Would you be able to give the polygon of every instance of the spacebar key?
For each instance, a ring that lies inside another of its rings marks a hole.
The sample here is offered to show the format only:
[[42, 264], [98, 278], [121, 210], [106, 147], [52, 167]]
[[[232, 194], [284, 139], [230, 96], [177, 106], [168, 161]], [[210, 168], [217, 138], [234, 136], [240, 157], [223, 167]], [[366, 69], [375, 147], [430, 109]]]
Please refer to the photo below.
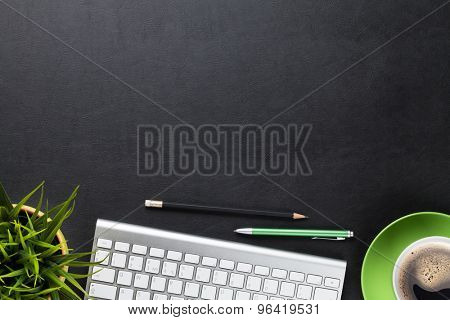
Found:
[[95, 283], [91, 283], [90, 287], [89, 294], [91, 297], [104, 299], [113, 300], [115, 299], [116, 295], [117, 288], [113, 286], [106, 285]]

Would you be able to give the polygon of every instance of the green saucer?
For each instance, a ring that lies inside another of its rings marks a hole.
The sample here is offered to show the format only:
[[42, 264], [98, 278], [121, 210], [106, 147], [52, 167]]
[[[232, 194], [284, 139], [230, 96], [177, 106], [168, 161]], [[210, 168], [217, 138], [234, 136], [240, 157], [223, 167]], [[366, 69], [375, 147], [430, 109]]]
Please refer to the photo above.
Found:
[[389, 300], [396, 299], [392, 283], [392, 277], [395, 262], [404, 249], [412, 243], [422, 238], [434, 236], [439, 236], [450, 237], [450, 215], [432, 212], [421, 212], [408, 215], [397, 220], [390, 224], [379, 233], [370, 246], [365, 256], [362, 267], [361, 280], [361, 285], [364, 298], [371, 300]]

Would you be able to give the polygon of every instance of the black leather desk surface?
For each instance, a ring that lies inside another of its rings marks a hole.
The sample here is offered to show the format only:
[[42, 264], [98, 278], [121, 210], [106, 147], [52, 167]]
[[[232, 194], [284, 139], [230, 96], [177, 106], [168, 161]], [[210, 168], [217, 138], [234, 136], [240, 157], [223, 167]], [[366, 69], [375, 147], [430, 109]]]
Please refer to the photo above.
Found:
[[[262, 124], [295, 101], [319, 86], [439, 6], [443, 1], [243, 1], [122, 1], [116, 0], [46, 1], [4, 0], [10, 5], [62, 40], [186, 121], [196, 126], [207, 123]], [[361, 299], [360, 270], [367, 245], [387, 223], [408, 213], [427, 210], [448, 212], [450, 208], [449, 83], [450, 9], [447, 5], [314, 94], [278, 119], [276, 123], [313, 123], [313, 130], [305, 149], [313, 171], [312, 177], [282, 176], [273, 178], [278, 184], [336, 222], [353, 230], [360, 240], [334, 242], [279, 238], [259, 239], [238, 237], [232, 233], [233, 228], [248, 226], [293, 226], [288, 222], [274, 222], [268, 219], [159, 212], [151, 213], [142, 208], [127, 217], [127, 222], [236, 241], [344, 259], [349, 261], [343, 299]], [[77, 183], [81, 185], [76, 214], [63, 229], [73, 248], [92, 237], [96, 218], [119, 219], [174, 182], [178, 177], [137, 177], [136, 172], [136, 128], [138, 124], [177, 124], [174, 119], [4, 4], [0, 0], [0, 133], [1, 157], [0, 178], [16, 200], [45, 178], [51, 205], [61, 201]], [[165, 199], [215, 205], [254, 208], [294, 208], [311, 216], [310, 220], [300, 224], [305, 227], [334, 227], [326, 219], [262, 177], [236, 176], [203, 177], [193, 174], [163, 194]]]

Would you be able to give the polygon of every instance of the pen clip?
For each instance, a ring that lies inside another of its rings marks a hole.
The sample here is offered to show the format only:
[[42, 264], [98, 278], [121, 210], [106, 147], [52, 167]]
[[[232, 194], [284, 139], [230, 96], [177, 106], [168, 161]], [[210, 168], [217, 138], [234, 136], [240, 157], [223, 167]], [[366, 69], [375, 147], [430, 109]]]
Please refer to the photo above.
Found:
[[322, 237], [314, 237], [311, 239], [316, 240], [324, 240], [337, 241], [341, 241], [346, 239], [343, 237], [328, 238]]

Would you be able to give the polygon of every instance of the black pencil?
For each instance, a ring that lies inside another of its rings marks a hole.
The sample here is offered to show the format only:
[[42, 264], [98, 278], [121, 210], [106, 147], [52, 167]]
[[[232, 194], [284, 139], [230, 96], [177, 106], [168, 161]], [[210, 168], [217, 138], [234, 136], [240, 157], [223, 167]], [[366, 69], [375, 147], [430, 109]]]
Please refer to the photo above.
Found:
[[158, 200], [146, 200], [144, 205], [148, 208], [157, 208], [162, 209], [162, 208], [192, 211], [214, 213], [234, 214], [243, 215], [266, 216], [280, 218], [285, 218], [295, 220], [309, 218], [305, 215], [300, 213], [294, 212], [281, 212], [260, 210], [244, 209], [221, 207], [216, 207], [197, 205], [181, 203], [170, 202]]

